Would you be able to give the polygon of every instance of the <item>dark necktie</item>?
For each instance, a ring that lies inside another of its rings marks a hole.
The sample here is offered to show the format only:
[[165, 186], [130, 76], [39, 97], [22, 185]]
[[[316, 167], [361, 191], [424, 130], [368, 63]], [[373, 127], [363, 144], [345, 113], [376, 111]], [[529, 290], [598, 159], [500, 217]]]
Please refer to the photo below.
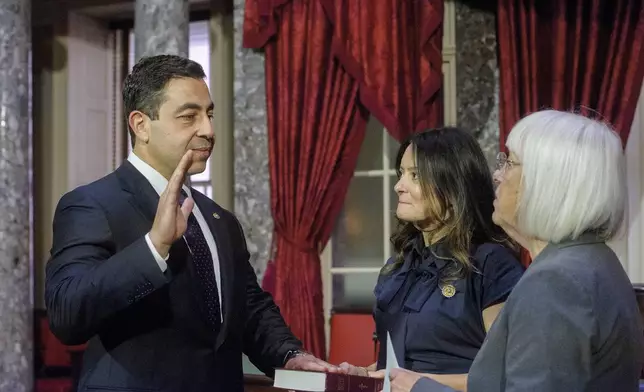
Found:
[[[186, 231], [184, 235], [186, 242], [189, 247], [195, 268], [203, 293], [206, 307], [205, 307], [207, 319], [213, 330], [218, 331], [220, 326], [220, 303], [215, 276], [212, 256], [204, 235], [193, 213], [191, 213], [188, 218]], [[188, 197], [185, 191], [181, 189], [180, 205]]]

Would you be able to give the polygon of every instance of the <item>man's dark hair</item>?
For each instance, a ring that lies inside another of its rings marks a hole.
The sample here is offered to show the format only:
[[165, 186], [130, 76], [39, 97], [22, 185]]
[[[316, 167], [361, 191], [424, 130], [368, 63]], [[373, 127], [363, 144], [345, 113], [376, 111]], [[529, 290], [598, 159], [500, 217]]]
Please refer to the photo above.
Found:
[[158, 117], [158, 111], [164, 99], [164, 92], [166, 85], [174, 78], [185, 78], [204, 79], [206, 75], [201, 65], [194, 61], [177, 55], [155, 55], [157, 56], [144, 57], [137, 62], [132, 71], [125, 79], [122, 93], [125, 112], [126, 122], [130, 134], [133, 148], [135, 143], [135, 135], [129, 124], [129, 116], [132, 111], [141, 111], [155, 121]]

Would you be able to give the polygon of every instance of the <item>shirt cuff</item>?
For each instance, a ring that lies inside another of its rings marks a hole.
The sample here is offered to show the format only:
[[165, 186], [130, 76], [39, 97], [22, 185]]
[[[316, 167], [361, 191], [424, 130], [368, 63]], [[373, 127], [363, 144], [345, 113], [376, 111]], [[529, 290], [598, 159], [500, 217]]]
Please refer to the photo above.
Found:
[[145, 237], [146, 242], [151, 252], [160, 268], [163, 273], [167, 270], [167, 261], [169, 257], [169, 253], [164, 259], [158, 252], [151, 241], [150, 237], [148, 232]]

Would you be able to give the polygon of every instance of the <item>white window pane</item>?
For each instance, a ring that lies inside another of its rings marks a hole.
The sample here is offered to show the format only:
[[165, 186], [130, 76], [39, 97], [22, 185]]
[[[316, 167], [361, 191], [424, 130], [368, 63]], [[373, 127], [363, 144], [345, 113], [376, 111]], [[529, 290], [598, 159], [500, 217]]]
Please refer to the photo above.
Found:
[[[389, 191], [390, 193], [389, 203], [389, 207], [388, 211], [390, 218], [390, 226], [389, 233], [387, 233], [387, 238], [388, 240], [396, 230], [398, 226], [398, 220], [396, 217], [396, 212], [398, 201], [398, 196], [394, 189], [394, 185], [398, 179], [396, 175], [393, 175], [390, 182], [391, 186]], [[386, 256], [386, 258], [393, 256], [392, 254]], [[394, 248], [391, 248], [392, 253]]]
[[207, 185], [209, 186], [206, 186], [206, 190], [205, 194], [211, 199], [213, 199], [213, 187], [211, 185]]
[[334, 235], [333, 248], [333, 267], [376, 267], [381, 266], [385, 257], [384, 250], [385, 232], [383, 214], [384, 207], [383, 194], [383, 177], [354, 177], [349, 188], [343, 209], [337, 223]]
[[196, 22], [191, 22], [189, 26], [190, 31], [189, 40], [189, 58], [202, 66], [206, 75], [206, 82], [209, 83], [210, 63], [210, 49], [208, 29], [208, 21], [200, 21]]
[[374, 116], [371, 116], [365, 132], [365, 137], [360, 149], [360, 151], [355, 171], [380, 170], [383, 168], [382, 155], [383, 147], [382, 126]]
[[379, 274], [377, 273], [351, 274], [342, 275], [340, 274], [333, 275], [332, 285], [333, 289], [333, 309], [349, 309], [364, 310], [371, 309], [376, 301], [373, 292]]
[[387, 132], [387, 153], [389, 160], [389, 168], [394, 169], [396, 169], [396, 160], [399, 148], [400, 148], [400, 143], [390, 135]]
[[135, 64], [135, 39], [134, 30], [132, 29], [129, 34], [129, 44], [128, 51], [129, 49], [128, 60], [128, 70], [131, 72], [132, 69]]

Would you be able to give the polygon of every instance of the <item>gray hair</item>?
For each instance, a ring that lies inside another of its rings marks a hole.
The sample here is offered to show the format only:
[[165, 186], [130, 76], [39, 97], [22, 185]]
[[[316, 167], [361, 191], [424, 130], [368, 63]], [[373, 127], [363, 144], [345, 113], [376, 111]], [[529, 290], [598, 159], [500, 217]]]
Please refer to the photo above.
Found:
[[565, 239], [575, 239], [585, 232], [595, 230], [607, 241], [614, 237], [622, 224], [626, 203], [625, 160], [620, 138], [607, 124], [574, 113], [551, 110], [544, 110], [526, 116], [513, 127], [506, 144], [509, 150], [517, 156], [522, 166], [522, 193], [518, 204], [517, 223], [519, 231], [526, 235], [550, 242], [557, 243]]

